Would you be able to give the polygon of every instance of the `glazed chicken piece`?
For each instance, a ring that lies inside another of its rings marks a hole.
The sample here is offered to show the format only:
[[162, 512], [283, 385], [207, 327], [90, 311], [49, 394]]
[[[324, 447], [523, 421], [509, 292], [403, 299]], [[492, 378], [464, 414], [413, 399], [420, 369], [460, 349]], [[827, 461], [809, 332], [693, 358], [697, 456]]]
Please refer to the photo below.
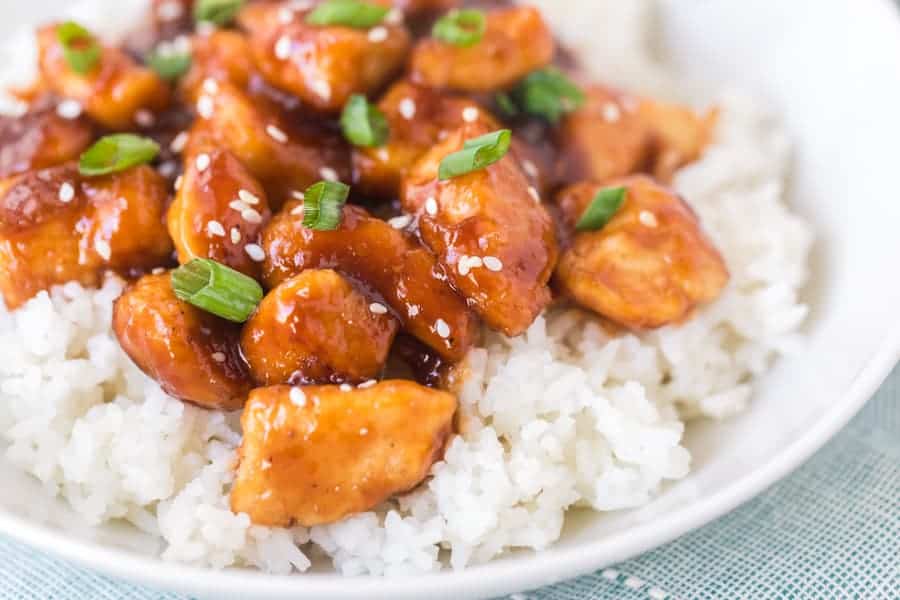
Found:
[[432, 38], [421, 40], [413, 50], [410, 67], [411, 77], [414, 82], [432, 87], [477, 92], [499, 91], [512, 85], [533, 71], [549, 64], [553, 59], [556, 48], [553, 35], [537, 8], [523, 6], [501, 9], [488, 12], [485, 34], [480, 42], [468, 47], [457, 46]]
[[71, 68], [65, 57], [63, 47], [58, 38], [57, 26], [48, 26], [39, 30], [38, 37], [40, 71], [44, 84], [57, 94], [80, 102], [88, 114], [101, 125], [114, 130], [127, 130], [135, 128], [140, 110], [155, 113], [166, 108], [170, 99], [169, 87], [151, 70], [140, 65], [124, 52], [117, 48], [104, 46], [95, 66], [87, 74], [80, 74]]
[[240, 89], [245, 89], [256, 70], [249, 44], [246, 36], [237, 32], [226, 30], [217, 30], [207, 35], [194, 35], [191, 39], [192, 56], [190, 70], [179, 80], [179, 88], [183, 96], [194, 104], [203, 92], [203, 83], [208, 79], [218, 82], [230, 82]]
[[171, 242], [163, 224], [163, 211], [167, 199], [166, 182], [151, 168], [143, 165], [121, 173], [93, 178], [83, 178], [73, 163], [8, 178], [0, 183], [0, 288], [8, 308], [14, 309], [39, 292], [57, 284], [75, 281], [87, 286], [98, 286], [105, 271], [112, 270], [124, 274], [138, 273], [166, 263], [172, 251]]
[[677, 169], [700, 158], [704, 150], [711, 140], [718, 118], [718, 111], [713, 109], [701, 115], [690, 108], [673, 104], [668, 104], [644, 98], [640, 103], [637, 110], [638, 115], [652, 131], [654, 136], [654, 153], [652, 171], [655, 178], [660, 181], [670, 182]]
[[402, 11], [405, 15], [410, 17], [427, 16], [446, 11], [460, 6], [462, 0], [371, 0], [375, 4], [379, 4], [383, 6], [396, 8]]
[[[290, 2], [280, 3], [258, 3], [249, 5], [239, 14], [239, 24], [250, 32], [250, 42], [255, 60], [263, 76], [273, 86], [295, 95], [312, 107], [324, 112], [337, 113], [343, 108], [350, 96], [356, 93], [368, 94], [377, 90], [402, 68], [410, 45], [410, 33], [401, 25], [384, 23], [367, 30], [341, 26], [321, 26], [309, 24], [305, 20], [310, 10], [289, 10]], [[283, 18], [285, 14], [294, 16], [290, 20]]]
[[211, 258], [256, 279], [260, 278], [262, 257], [260, 242], [262, 229], [272, 216], [265, 192], [262, 187], [230, 151], [210, 148], [202, 152], [193, 147], [185, 156], [185, 170], [174, 200], [167, 213], [168, 229], [177, 249], [179, 262], [184, 264], [196, 258]]
[[253, 385], [239, 347], [240, 326], [226, 321], [178, 299], [172, 289], [170, 273], [145, 276], [129, 287], [115, 303], [113, 315], [113, 328], [122, 348], [142, 371], [159, 383], [165, 392], [174, 397], [208, 409], [225, 410], [236, 410], [242, 407]]
[[271, 101], [261, 96], [252, 96], [230, 83], [206, 80], [197, 102], [199, 117], [191, 131], [191, 146], [196, 144], [201, 148], [212, 146], [228, 149], [265, 187], [271, 207], [277, 210], [292, 191], [301, 191], [322, 179], [350, 181], [349, 149], [339, 135], [325, 128], [322, 124], [303, 121], [296, 114], [289, 115]]
[[558, 249], [553, 221], [542, 205], [514, 156], [510, 154], [486, 168], [444, 181], [438, 181], [439, 165], [445, 157], [463, 148], [464, 142], [490, 132], [482, 125], [474, 122], [452, 133], [417, 162], [403, 183], [402, 202], [405, 211], [418, 215], [421, 238], [445, 267], [452, 284], [489, 326], [510, 336], [522, 334], [550, 302], [551, 295], [548, 284], [558, 257]]
[[434, 256], [411, 236], [370, 215], [362, 208], [350, 205], [344, 206], [342, 222], [335, 231], [319, 231], [303, 227], [302, 206], [297, 203], [289, 203], [283, 212], [275, 216], [263, 232], [263, 246], [266, 253], [263, 274], [264, 283], [271, 288], [306, 269], [334, 269], [361, 282], [383, 298], [405, 330], [452, 363], [462, 360], [474, 342], [477, 331], [477, 320], [464, 302], [447, 283], [446, 276], [435, 260]]
[[372, 302], [354, 288], [352, 284], [334, 271], [309, 269], [283, 282], [268, 293], [243, 329], [241, 347], [255, 381], [261, 385], [360, 382], [377, 377], [383, 369], [400, 324], [382, 304]]
[[394, 495], [413, 489], [427, 476], [433, 464], [440, 459], [451, 433], [458, 401], [450, 394], [406, 381], [387, 381], [373, 386], [342, 391], [336, 386], [295, 388], [283, 386], [256, 389], [251, 394], [242, 417], [243, 441], [239, 451], [240, 463], [231, 495], [231, 509], [237, 513], [246, 513], [255, 525], [286, 527], [295, 525], [310, 526], [336, 522], [347, 516], [369, 510]]
[[567, 115], [560, 123], [556, 133], [557, 146], [562, 150], [558, 161], [560, 175], [565, 182], [572, 183], [588, 180], [602, 181], [639, 172], [649, 166], [654, 140], [653, 130], [643, 117], [637, 113], [638, 100], [608, 88], [594, 86], [585, 90], [586, 102], [579, 109]]
[[389, 123], [390, 136], [385, 146], [374, 148], [355, 147], [353, 151], [354, 180], [367, 193], [386, 198], [395, 198], [399, 193], [401, 180], [413, 163], [451, 131], [463, 125], [467, 119], [483, 122], [491, 129], [500, 129], [497, 120], [474, 101], [416, 85], [405, 80], [393, 85], [377, 105]]
[[77, 159], [84, 150], [91, 144], [93, 137], [93, 127], [85, 117], [64, 118], [58, 114], [54, 103], [42, 102], [37, 106], [21, 117], [12, 117], [0, 116], [0, 179], [28, 171], [46, 168]]
[[603, 184], [579, 183], [562, 191], [559, 197], [559, 206], [567, 224], [573, 228], [598, 191], [604, 187], [624, 186], [627, 190], [626, 199], [616, 215], [600, 230], [574, 234], [571, 246], [562, 256], [556, 275], [561, 288], [579, 304], [613, 321], [632, 329], [650, 329], [685, 320], [697, 306], [711, 302], [719, 296], [729, 280], [729, 274], [723, 258], [704, 233], [697, 217], [688, 205], [674, 193], [642, 175]]

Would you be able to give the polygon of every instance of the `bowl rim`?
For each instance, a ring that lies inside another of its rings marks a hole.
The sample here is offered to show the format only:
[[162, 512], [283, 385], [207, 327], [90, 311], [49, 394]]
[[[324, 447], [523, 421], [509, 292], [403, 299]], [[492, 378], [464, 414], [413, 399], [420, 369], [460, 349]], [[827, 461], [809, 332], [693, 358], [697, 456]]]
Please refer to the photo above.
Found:
[[[885, 336], [854, 376], [839, 402], [834, 403], [811, 428], [796, 439], [783, 451], [758, 468], [733, 481], [722, 489], [693, 503], [671, 511], [664, 520], [638, 524], [600, 539], [566, 548], [558, 548], [550, 555], [534, 552], [521, 559], [491, 562], [458, 571], [444, 571], [422, 575], [386, 577], [366, 576], [350, 578], [335, 574], [313, 574], [289, 577], [268, 575], [257, 571], [238, 569], [222, 571], [167, 562], [85, 540], [69, 538], [64, 532], [0, 510], [0, 533], [40, 551], [83, 567], [127, 582], [202, 596], [279, 599], [316, 598], [416, 600], [425, 597], [437, 599], [488, 598], [549, 585], [623, 561], [667, 543], [722, 516], [753, 498], [804, 463], [846, 425], [878, 389], [900, 359], [900, 325], [899, 321]], [[892, 0], [866, 0], [874, 18], [881, 18], [890, 23], [896, 33], [894, 39], [900, 42], [900, 17]]]

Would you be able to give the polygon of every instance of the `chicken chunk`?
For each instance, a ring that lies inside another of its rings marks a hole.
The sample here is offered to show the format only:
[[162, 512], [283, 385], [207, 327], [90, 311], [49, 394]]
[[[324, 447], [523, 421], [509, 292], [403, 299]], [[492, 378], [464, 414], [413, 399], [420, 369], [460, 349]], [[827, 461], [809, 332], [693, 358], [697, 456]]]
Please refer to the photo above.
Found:
[[90, 116], [106, 128], [121, 130], [135, 128], [138, 111], [157, 112], [167, 107], [170, 99], [169, 87], [153, 71], [138, 64], [122, 50], [111, 47], [103, 47], [96, 65], [86, 74], [80, 74], [70, 67], [65, 57], [63, 47], [58, 38], [57, 26], [48, 26], [39, 30], [38, 36], [40, 73], [45, 83], [59, 95], [79, 101]]
[[217, 82], [230, 82], [240, 89], [246, 88], [256, 70], [247, 37], [237, 32], [226, 30], [217, 30], [207, 35], [194, 35], [191, 40], [192, 56], [191, 67], [179, 82], [180, 89], [184, 97], [194, 103], [203, 92], [203, 84], [208, 79]]
[[653, 132], [654, 140], [653, 175], [659, 181], [670, 182], [676, 170], [685, 165], [699, 159], [712, 137], [713, 131], [718, 120], [718, 111], [714, 109], [702, 115], [687, 107], [645, 99], [638, 104], [637, 114]]
[[402, 201], [405, 211], [419, 215], [420, 236], [445, 267], [452, 284], [489, 326], [511, 336], [522, 334], [550, 302], [551, 295], [548, 284], [558, 257], [558, 248], [553, 221], [542, 205], [514, 156], [510, 154], [486, 168], [444, 181], [438, 181], [439, 165], [446, 156], [463, 148], [464, 142], [488, 133], [482, 124], [475, 123], [467, 125], [452, 133], [417, 162], [403, 184]]
[[384, 146], [376, 148], [354, 147], [353, 155], [354, 181], [367, 193], [386, 198], [397, 198], [402, 178], [414, 162], [451, 131], [463, 125], [467, 119], [482, 121], [492, 129], [499, 129], [499, 124], [494, 117], [474, 101], [401, 81], [391, 87], [378, 105], [388, 121], [391, 136]]
[[[310, 10], [296, 10], [285, 13], [287, 3], [256, 3], [244, 8], [239, 17], [240, 24], [250, 32], [250, 42], [255, 60], [262, 74], [271, 85], [297, 96], [307, 104], [323, 112], [338, 113], [354, 93], [371, 94], [389, 81], [402, 67], [410, 45], [410, 33], [401, 25], [385, 23], [368, 30], [339, 26], [320, 26], [309, 24], [304, 20]], [[294, 15], [292, 20], [282, 19], [283, 14]]]
[[433, 38], [421, 40], [413, 50], [410, 67], [411, 76], [414, 82], [433, 87], [478, 92], [498, 91], [512, 85], [533, 71], [549, 64], [553, 59], [556, 47], [553, 35], [537, 8], [522, 6], [490, 11], [487, 15], [486, 31], [481, 41], [469, 47], [456, 46]]
[[450, 437], [457, 401], [451, 394], [427, 388], [408, 381], [387, 381], [371, 387], [342, 391], [336, 386], [294, 388], [283, 386], [256, 389], [252, 392], [242, 417], [244, 437], [239, 452], [240, 462], [231, 495], [231, 509], [237, 513], [246, 513], [255, 525], [285, 527], [294, 525], [311, 526], [336, 522], [345, 517], [371, 509], [392, 496], [412, 489], [425, 479], [434, 463], [439, 460]]
[[113, 328], [122, 348], [142, 371], [159, 383], [165, 392], [176, 398], [210, 409], [223, 410], [241, 409], [253, 385], [239, 347], [240, 326], [226, 321], [178, 299], [172, 290], [170, 273], [142, 277], [135, 283], [114, 303]]
[[610, 89], [596, 86], [586, 90], [586, 102], [582, 107], [566, 116], [560, 124], [556, 133], [557, 144], [561, 150], [559, 162], [559, 172], [564, 182], [573, 183], [588, 180], [599, 182], [643, 171], [650, 161], [654, 138], [652, 128], [637, 112], [638, 100]]
[[474, 342], [477, 331], [477, 321], [464, 302], [447, 283], [446, 276], [431, 253], [420, 245], [413, 237], [370, 215], [362, 208], [350, 205], [344, 207], [342, 221], [338, 229], [331, 231], [312, 230], [302, 227], [302, 209], [298, 203], [287, 204], [282, 213], [274, 217], [263, 233], [263, 246], [266, 252], [263, 274], [264, 282], [271, 287], [306, 269], [334, 269], [359, 281], [381, 296], [408, 332], [451, 362], [457, 362], [463, 358]]
[[65, 118], [58, 114], [55, 104], [49, 103], [42, 104], [19, 118], [0, 116], [0, 179], [32, 170], [41, 169], [61, 164], [78, 158], [83, 151], [91, 144], [93, 136], [93, 128], [87, 119], [82, 116], [77, 116], [73, 119]]
[[[642, 175], [612, 182], [608, 186], [625, 186], [627, 191], [625, 202], [613, 218], [600, 230], [576, 234], [569, 249], [562, 255], [556, 276], [561, 288], [581, 305], [619, 324], [636, 329], [649, 329], [683, 321], [698, 306], [715, 300], [727, 284], [729, 275], [724, 259], [704, 233], [697, 217], [688, 205], [674, 193]], [[582, 182], [562, 191], [559, 198], [560, 208], [569, 226], [577, 222], [602, 185]]]
[[266, 295], [256, 312], [246, 324], [242, 333], [241, 346], [254, 378], [260, 385], [361, 382], [378, 376], [383, 369], [399, 324], [383, 305], [371, 302], [345, 279], [334, 271], [309, 269], [281, 283]]
[[249, 174], [244, 166], [227, 150], [209, 149], [202, 152], [193, 152], [185, 156], [185, 171], [175, 198], [167, 213], [168, 229], [177, 249], [179, 262], [184, 264], [196, 258], [211, 258], [256, 279], [261, 276], [261, 251], [259, 247], [262, 229], [271, 216], [266, 194], [259, 183]]
[[98, 285], [106, 269], [129, 275], [167, 263], [173, 248], [163, 223], [163, 212], [167, 197], [165, 181], [149, 166], [140, 166], [118, 174], [94, 178], [83, 178], [73, 163], [9, 178], [0, 182], [0, 285], [7, 307], [16, 308], [40, 291], [72, 280], [88, 286]]
[[403, 11], [404, 14], [410, 17], [428, 16], [455, 8], [461, 5], [462, 0], [372, 0], [373, 3], [388, 7], [393, 7]]
[[319, 124], [303, 121], [297, 115], [289, 114], [263, 96], [251, 96], [231, 83], [208, 80], [197, 102], [199, 117], [191, 132], [191, 145], [197, 144], [201, 147], [215, 146], [228, 149], [264, 185], [272, 209], [278, 209], [292, 191], [301, 191], [324, 178], [350, 181], [350, 151], [340, 136]]

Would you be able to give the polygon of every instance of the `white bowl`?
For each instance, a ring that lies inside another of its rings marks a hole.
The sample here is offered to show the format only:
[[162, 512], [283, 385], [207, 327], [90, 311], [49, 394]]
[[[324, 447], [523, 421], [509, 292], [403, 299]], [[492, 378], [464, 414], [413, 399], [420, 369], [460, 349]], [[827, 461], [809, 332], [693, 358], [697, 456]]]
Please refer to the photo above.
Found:
[[[145, 539], [130, 529], [111, 526], [96, 530], [74, 526], [63, 504], [43, 497], [34, 481], [0, 464], [4, 492], [0, 498], [0, 531], [37, 548], [110, 575], [147, 585], [209, 598], [324, 599], [349, 598], [434, 599], [484, 598], [545, 585], [594, 570], [652, 549], [710, 521], [745, 502], [798, 466], [840, 429], [867, 400], [900, 357], [900, 279], [892, 259], [900, 259], [900, 200], [897, 196], [895, 140], [900, 139], [900, 23], [889, 0], [777, 0], [698, 2], [663, 1], [662, 37], [676, 64], [706, 80], [737, 84], [767, 97], [781, 112], [798, 145], [792, 192], [793, 205], [815, 226], [818, 241], [814, 258], [815, 277], [807, 298], [815, 309], [808, 327], [809, 344], [803, 355], [781, 362], [761, 384], [749, 413], [726, 424], [693, 426], [687, 443], [695, 457], [694, 472], [646, 509], [614, 515], [575, 514], [559, 544], [538, 554], [521, 552], [470, 570], [417, 577], [347, 579], [327, 572], [284, 578], [239, 570], [216, 572], [160, 562], [124, 548], [148, 550]], [[32, 22], [63, 2], [36, 0], [5, 8], [6, 24]]]

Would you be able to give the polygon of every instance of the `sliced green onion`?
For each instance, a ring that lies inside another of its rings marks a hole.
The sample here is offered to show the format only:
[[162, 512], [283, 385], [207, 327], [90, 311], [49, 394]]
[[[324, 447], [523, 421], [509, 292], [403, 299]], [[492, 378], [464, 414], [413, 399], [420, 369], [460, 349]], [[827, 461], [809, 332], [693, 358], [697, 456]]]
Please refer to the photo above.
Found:
[[160, 150], [159, 145], [151, 139], [131, 134], [114, 134], [103, 137], [81, 155], [79, 163], [79, 172], [86, 176], [96, 176], [119, 172], [138, 165], [152, 161], [158, 154]]
[[384, 145], [389, 136], [389, 129], [387, 121], [383, 113], [374, 105], [368, 102], [365, 95], [352, 95], [344, 108], [341, 119], [342, 130], [346, 139], [356, 146], [371, 147], [378, 147]]
[[81, 75], [87, 74], [94, 68], [101, 58], [102, 49], [100, 45], [90, 32], [79, 24], [73, 21], [68, 21], [59, 25], [57, 29], [57, 37], [62, 47], [64, 56], [70, 68]]
[[254, 279], [211, 259], [195, 259], [174, 270], [171, 275], [171, 284], [176, 297], [196, 307], [230, 321], [241, 323], [247, 321], [263, 298], [263, 289]]
[[306, 228], [325, 231], [337, 229], [341, 221], [342, 215], [342, 209], [349, 195], [350, 187], [340, 182], [326, 181], [321, 181], [308, 188], [304, 193], [303, 217], [302, 225]]
[[551, 66], [534, 72], [521, 81], [511, 95], [521, 110], [530, 114], [543, 118], [552, 123], [556, 123], [566, 114], [576, 110], [584, 104], [586, 98], [584, 92], [561, 71]]
[[497, 162], [503, 158], [510, 148], [512, 135], [510, 130], [504, 129], [465, 142], [463, 149], [444, 158], [439, 166], [439, 180], [446, 180], [485, 168]]
[[441, 41], [453, 45], [463, 47], [470, 47], [480, 42], [485, 34], [487, 23], [486, 15], [483, 11], [471, 9], [454, 10], [441, 17], [434, 25], [432, 29], [432, 36]]
[[602, 188], [595, 196], [576, 224], [576, 231], [595, 231], [604, 227], [612, 218], [621, 207], [626, 198], [627, 192], [625, 187]]
[[375, 26], [382, 22], [390, 9], [386, 7], [359, 0], [326, 0], [306, 16], [306, 23], [320, 26], [337, 25], [361, 29], [367, 29]]
[[232, 21], [244, 4], [245, 0], [197, 0], [194, 9], [194, 18], [196, 22], [207, 22], [222, 26], [226, 25]]
[[146, 64], [163, 79], [169, 81], [176, 80], [190, 69], [192, 62], [192, 55], [188, 52], [179, 52], [167, 47], [167, 48], [158, 47], [146, 57]]

